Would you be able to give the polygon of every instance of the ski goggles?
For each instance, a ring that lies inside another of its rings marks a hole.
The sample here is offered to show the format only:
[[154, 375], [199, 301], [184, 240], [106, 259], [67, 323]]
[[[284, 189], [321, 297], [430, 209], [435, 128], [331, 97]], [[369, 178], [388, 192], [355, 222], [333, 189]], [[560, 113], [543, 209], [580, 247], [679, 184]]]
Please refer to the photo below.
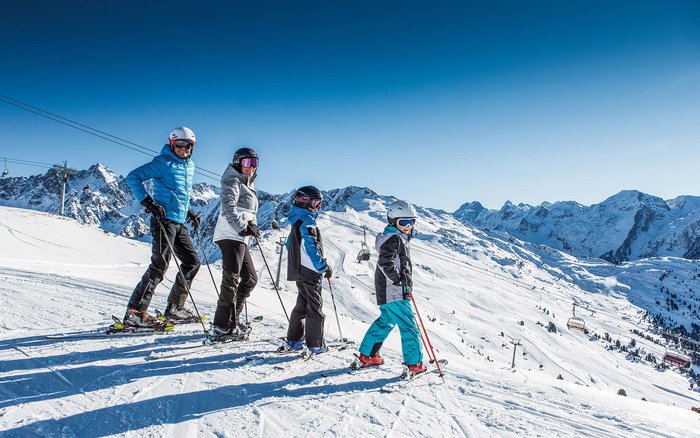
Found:
[[415, 219], [411, 218], [401, 218], [397, 220], [397, 225], [401, 227], [414, 226], [416, 221]]
[[322, 203], [322, 199], [315, 198], [301, 197], [297, 197], [297, 202], [303, 205], [305, 205], [311, 208], [315, 209], [320, 207]]
[[241, 158], [240, 163], [241, 167], [248, 167], [257, 168], [259, 162], [258, 158], [251, 157]]
[[188, 148], [193, 148], [195, 143], [190, 140], [185, 140], [179, 139], [171, 142], [172, 145], [176, 148], [181, 148], [179, 149]]

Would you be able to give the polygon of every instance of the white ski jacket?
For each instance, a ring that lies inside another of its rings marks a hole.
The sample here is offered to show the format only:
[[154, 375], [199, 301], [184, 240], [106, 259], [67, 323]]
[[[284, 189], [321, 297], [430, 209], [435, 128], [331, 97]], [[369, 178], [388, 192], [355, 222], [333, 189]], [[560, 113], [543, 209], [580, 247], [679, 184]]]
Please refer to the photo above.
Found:
[[257, 213], [259, 205], [258, 198], [253, 185], [254, 178], [239, 172], [229, 163], [222, 177], [221, 184], [221, 210], [215, 228], [213, 240], [215, 242], [222, 240], [237, 240], [248, 244], [249, 236], [243, 237], [238, 234], [246, 229], [247, 224], [250, 220], [257, 225]]

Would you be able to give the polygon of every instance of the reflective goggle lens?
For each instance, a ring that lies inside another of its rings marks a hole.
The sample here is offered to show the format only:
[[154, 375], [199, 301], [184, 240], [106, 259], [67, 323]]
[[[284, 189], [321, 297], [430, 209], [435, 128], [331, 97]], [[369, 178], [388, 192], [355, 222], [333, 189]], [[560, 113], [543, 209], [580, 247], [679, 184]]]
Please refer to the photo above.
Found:
[[186, 140], [174, 140], [173, 142], [173, 146], [177, 148], [191, 148], [195, 145], [192, 141]]
[[414, 226], [415, 224], [415, 219], [398, 219], [397, 224], [402, 227], [410, 226]]
[[298, 203], [305, 206], [308, 206], [315, 209], [320, 207], [322, 203], [322, 199], [318, 199], [316, 198], [312, 199], [307, 197], [299, 197], [297, 198], [296, 198]]
[[258, 158], [250, 157], [245, 157], [247, 158], [242, 158], [240, 162], [241, 163], [241, 167], [250, 167], [257, 168], [258, 166]]

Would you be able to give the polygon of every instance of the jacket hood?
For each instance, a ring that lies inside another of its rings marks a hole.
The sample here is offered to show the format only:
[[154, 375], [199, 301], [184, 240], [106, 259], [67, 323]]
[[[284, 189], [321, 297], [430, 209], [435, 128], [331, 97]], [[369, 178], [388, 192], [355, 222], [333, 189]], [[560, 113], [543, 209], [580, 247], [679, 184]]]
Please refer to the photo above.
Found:
[[228, 172], [236, 178], [238, 179], [244, 184], [250, 187], [252, 187], [256, 177], [257, 173], [250, 175], [246, 175], [236, 169], [234, 165], [230, 163], [227, 169], [227, 173]]
[[291, 211], [287, 219], [289, 224], [293, 224], [300, 220], [307, 220], [309, 219], [314, 220], [318, 217], [318, 212], [314, 212], [310, 210], [301, 208], [295, 205], [292, 205]]
[[408, 234], [403, 233], [400, 231], [393, 225], [387, 225], [384, 230], [383, 233], [385, 235], [396, 234], [405, 239], [406, 241], [410, 241], [415, 235], [414, 233], [414, 229], [412, 228], [410, 233]]

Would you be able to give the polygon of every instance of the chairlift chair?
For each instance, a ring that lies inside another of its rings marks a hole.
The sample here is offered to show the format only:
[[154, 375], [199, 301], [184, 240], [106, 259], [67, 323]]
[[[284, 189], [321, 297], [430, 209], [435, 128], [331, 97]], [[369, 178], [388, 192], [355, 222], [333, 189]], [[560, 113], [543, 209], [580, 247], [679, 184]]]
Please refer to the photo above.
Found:
[[369, 248], [366, 242], [367, 227], [362, 225], [363, 231], [363, 241], [361, 245], [362, 246], [357, 256], [357, 263], [361, 263], [364, 261], [369, 261], [371, 257], [371, 253]]
[[371, 253], [368, 246], [363, 241], [362, 245], [362, 249], [359, 252], [357, 256], [357, 262], [360, 263], [364, 261], [369, 261], [371, 257]]
[[578, 317], [577, 318], [575, 314], [576, 304], [574, 301], [573, 308], [573, 316], [567, 320], [567, 328], [581, 331], [587, 333], [588, 331], [586, 327], [585, 322], [582, 318]]
[[578, 330], [586, 333], [586, 329], [585, 322], [582, 318], [576, 317], [571, 317], [567, 322], [567, 328], [572, 329]]
[[4, 169], [2, 173], [2, 177], [6, 177], [9, 173], [9, 171], [7, 167], [7, 161], [5, 158], [5, 164]]

